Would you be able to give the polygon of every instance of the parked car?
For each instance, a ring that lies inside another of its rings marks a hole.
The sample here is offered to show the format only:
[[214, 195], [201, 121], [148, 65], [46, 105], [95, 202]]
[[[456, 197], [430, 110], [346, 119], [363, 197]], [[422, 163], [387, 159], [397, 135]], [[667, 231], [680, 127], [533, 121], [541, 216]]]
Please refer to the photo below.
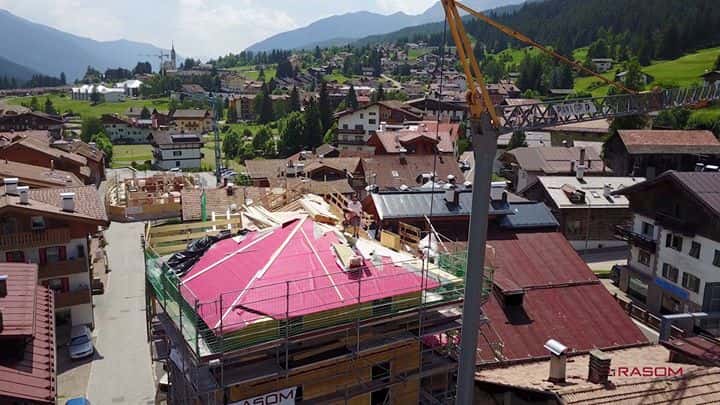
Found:
[[168, 170], [168, 172], [175, 173], [182, 173], [182, 169], [177, 167], [173, 168], [172, 168]]
[[65, 405], [91, 405], [91, 403], [87, 398], [83, 397], [79, 397], [75, 398], [72, 398], [65, 402]]
[[94, 355], [94, 349], [91, 332], [88, 326], [84, 325], [73, 326], [71, 330], [71, 334], [69, 346], [69, 354], [71, 359], [79, 359]]

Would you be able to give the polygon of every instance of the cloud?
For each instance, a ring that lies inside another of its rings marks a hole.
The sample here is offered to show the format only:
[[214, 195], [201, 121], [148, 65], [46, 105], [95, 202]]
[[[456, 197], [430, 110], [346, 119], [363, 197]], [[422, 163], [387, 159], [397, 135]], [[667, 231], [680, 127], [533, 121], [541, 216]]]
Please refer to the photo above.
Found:
[[387, 13], [392, 13], [400, 11], [410, 14], [419, 14], [425, 11], [436, 2], [433, 0], [376, 0], [380, 12]]

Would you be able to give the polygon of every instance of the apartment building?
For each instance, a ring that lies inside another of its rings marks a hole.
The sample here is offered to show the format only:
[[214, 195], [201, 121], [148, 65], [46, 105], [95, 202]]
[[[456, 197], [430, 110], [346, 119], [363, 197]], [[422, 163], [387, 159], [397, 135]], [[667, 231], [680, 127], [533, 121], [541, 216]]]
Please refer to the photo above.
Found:
[[631, 227], [617, 227], [618, 235], [628, 241], [631, 247], [628, 265], [619, 268], [619, 286], [638, 303], [646, 307], [653, 313], [667, 314], [686, 312], [720, 312], [720, 226], [720, 202], [717, 197], [720, 192], [720, 172], [682, 172], [668, 171], [655, 179], [615, 192], [628, 198], [635, 217]]
[[368, 147], [367, 143], [371, 136], [381, 128], [381, 124], [402, 124], [406, 121], [418, 121], [422, 119], [422, 112], [416, 108], [398, 101], [379, 101], [355, 110], [347, 110], [336, 115], [338, 122], [337, 144], [340, 151], [348, 150], [372, 153], [374, 149], [373, 145]]
[[174, 128], [179, 132], [206, 133], [212, 131], [214, 122], [211, 111], [207, 110], [202, 110], [187, 109], [183, 110], [177, 110], [172, 113], [171, 116]]
[[203, 145], [202, 136], [195, 134], [172, 134], [165, 132], [159, 132], [152, 135], [150, 139], [153, 150], [153, 165], [158, 168], [163, 170], [167, 170], [175, 168], [184, 169], [200, 169], [203, 156], [202, 149]]
[[5, 178], [0, 203], [0, 223], [2, 227], [0, 238], [0, 262], [36, 263], [38, 267], [38, 278], [41, 284], [55, 292], [55, 312], [58, 319], [69, 320], [72, 325], [94, 324], [93, 303], [91, 292], [92, 271], [90, 237], [102, 228], [109, 226], [104, 206], [96, 189], [92, 186], [58, 188], [30, 189], [26, 186], [18, 186], [16, 178]]

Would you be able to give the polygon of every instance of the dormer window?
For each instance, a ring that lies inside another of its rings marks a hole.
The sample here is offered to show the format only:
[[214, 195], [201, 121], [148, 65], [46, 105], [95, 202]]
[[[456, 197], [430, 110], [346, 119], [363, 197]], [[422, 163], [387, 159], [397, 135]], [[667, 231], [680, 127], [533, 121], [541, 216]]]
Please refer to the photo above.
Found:
[[31, 217], [31, 229], [34, 230], [40, 230], [45, 229], [46, 225], [45, 222], [44, 217], [40, 216], [35, 216]]

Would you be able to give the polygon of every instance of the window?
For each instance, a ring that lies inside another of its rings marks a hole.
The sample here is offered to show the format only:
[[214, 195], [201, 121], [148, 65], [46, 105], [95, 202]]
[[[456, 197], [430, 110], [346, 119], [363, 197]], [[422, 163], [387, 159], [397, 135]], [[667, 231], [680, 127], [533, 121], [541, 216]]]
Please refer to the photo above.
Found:
[[63, 246], [52, 246], [54, 247], [41, 248], [39, 249], [40, 259], [40, 264], [53, 263], [66, 260], [66, 248]]
[[360, 113], [360, 119], [364, 119], [364, 114], [362, 113]]
[[79, 258], [84, 258], [85, 256], [85, 247], [82, 245], [78, 245], [76, 246], [77, 256]]
[[689, 254], [691, 256], [697, 259], [701, 258], [700, 257], [701, 248], [701, 244], [697, 242], [693, 241], [692, 240], [691, 248]]
[[355, 125], [355, 130], [360, 130], [360, 131], [364, 130], [364, 126], [362, 124], [359, 124]]
[[666, 247], [667, 247], [671, 248], [680, 252], [682, 251], [683, 239], [681, 236], [670, 234], [668, 234], [666, 238]]
[[715, 250], [714, 254], [713, 265], [719, 267], [720, 267], [720, 250]]
[[374, 125], [376, 124], [376, 119], [369, 119], [369, 124]]
[[175, 157], [182, 156], [182, 151], [173, 151], [173, 156]]
[[17, 219], [13, 217], [7, 217], [0, 219], [0, 222], [2, 222], [2, 230], [3, 234], [12, 234], [17, 232]]
[[664, 278], [673, 282], [677, 283], [678, 279], [679, 271], [679, 269], [667, 263], [663, 263], [662, 274], [663, 278]]
[[650, 266], [650, 260], [651, 256], [650, 253], [644, 250], [640, 250], [639, 253], [638, 258], [638, 262], [646, 266]]
[[646, 222], [642, 222], [642, 234], [650, 238], [653, 238], [654, 232], [654, 225], [650, 224]]
[[42, 282], [43, 285], [56, 293], [63, 293], [69, 291], [69, 278], [59, 278], [57, 279], [53, 279], [47, 280]]
[[698, 293], [700, 289], [700, 279], [692, 274], [685, 272], [682, 278], [682, 286], [687, 289], [696, 293]]
[[568, 234], [576, 235], [580, 233], [581, 231], [582, 225], [582, 221], [578, 220], [571, 220], [566, 222], [566, 230]]
[[343, 129], [348, 130], [346, 129], [350, 129], [349, 128], [348, 124], [343, 124]]
[[399, 177], [399, 173], [395, 170], [392, 170], [391, 173], [393, 177]]
[[175, 164], [176, 167], [180, 167], [181, 166], [181, 162], [180, 161], [176, 161]]
[[6, 261], [12, 263], [21, 263], [25, 262], [25, 256], [23, 251], [8, 251], [10, 252], [6, 252]]
[[44, 217], [40, 216], [34, 216], [32, 217], [31, 218], [31, 229], [34, 230], [40, 230], [45, 228], [45, 222]]
[[371, 112], [373, 111], [369, 112], [369, 116], [375, 116], [378, 114], [375, 112]]

